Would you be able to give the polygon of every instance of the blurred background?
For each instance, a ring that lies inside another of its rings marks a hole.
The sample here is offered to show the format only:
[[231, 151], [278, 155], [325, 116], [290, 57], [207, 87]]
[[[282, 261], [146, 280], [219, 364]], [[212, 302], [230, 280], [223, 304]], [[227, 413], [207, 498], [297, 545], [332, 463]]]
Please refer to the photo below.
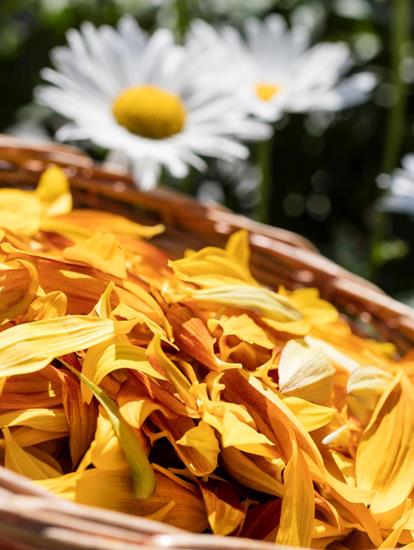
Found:
[[[140, 0], [0, 0], [0, 132], [9, 132], [34, 139], [53, 139], [54, 130], [62, 123], [58, 116], [32, 103], [33, 88], [40, 83], [40, 70], [49, 64], [49, 52], [52, 47], [65, 43], [65, 31], [87, 20], [99, 25], [104, 23], [114, 25], [122, 14], [132, 14], [149, 32], [162, 25], [173, 29], [179, 39], [183, 37], [190, 21], [197, 16], [214, 23], [226, 21], [238, 26], [250, 15], [261, 17], [273, 12], [282, 14], [291, 22], [304, 24], [312, 28], [314, 40], [344, 40], [352, 47], [358, 68], [372, 70], [378, 77], [378, 84], [368, 103], [333, 115], [317, 113], [285, 116], [278, 124], [272, 146], [272, 178], [270, 223], [305, 235], [326, 255], [352, 271], [370, 279], [401, 300], [414, 305], [414, 199], [400, 211], [384, 212], [379, 205], [389, 173], [399, 166], [403, 155], [414, 150], [413, 122], [414, 52], [410, 38], [410, 17], [413, 4], [408, 0]], [[260, 172], [256, 164], [257, 152], [253, 145], [250, 163], [233, 165], [212, 161], [208, 174], [193, 174], [184, 182], [177, 183], [165, 177], [163, 183], [177, 187], [202, 199], [219, 201], [239, 212], [253, 216], [260, 198], [258, 188]], [[87, 151], [99, 160], [104, 153], [94, 147]]]

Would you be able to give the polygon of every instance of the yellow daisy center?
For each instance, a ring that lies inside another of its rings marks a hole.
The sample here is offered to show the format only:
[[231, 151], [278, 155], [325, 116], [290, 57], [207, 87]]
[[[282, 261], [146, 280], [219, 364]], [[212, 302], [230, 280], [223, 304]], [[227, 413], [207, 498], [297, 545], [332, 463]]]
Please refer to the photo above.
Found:
[[255, 86], [255, 90], [256, 94], [261, 100], [266, 101], [270, 101], [274, 96], [280, 92], [281, 88], [280, 86], [273, 84], [261, 82]]
[[132, 133], [146, 138], [155, 139], [165, 139], [178, 133], [184, 128], [186, 117], [186, 111], [183, 103], [179, 97], [174, 94], [152, 85], [142, 85], [123, 90], [114, 101], [112, 107], [113, 114], [117, 122]]

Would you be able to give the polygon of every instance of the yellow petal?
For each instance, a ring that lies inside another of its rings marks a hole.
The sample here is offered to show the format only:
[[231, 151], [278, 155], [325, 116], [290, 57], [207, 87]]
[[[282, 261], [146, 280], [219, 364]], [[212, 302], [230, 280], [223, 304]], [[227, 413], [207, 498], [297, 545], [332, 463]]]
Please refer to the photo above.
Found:
[[226, 244], [226, 250], [230, 256], [231, 256], [242, 266], [247, 270], [249, 269], [250, 255], [249, 237], [249, 233], [245, 230], [240, 230], [233, 233], [229, 238]]
[[35, 456], [18, 445], [8, 428], [3, 428], [3, 435], [5, 439], [6, 448], [5, 459], [5, 467], [34, 480], [52, 478], [62, 475], [60, 471], [35, 457]]
[[318, 405], [297, 397], [284, 397], [283, 401], [295, 415], [307, 431], [310, 432], [318, 429], [330, 423], [337, 412], [334, 408]]
[[44, 205], [46, 216], [53, 216], [70, 212], [72, 207], [72, 197], [70, 192], [68, 179], [62, 169], [56, 166], [53, 166], [48, 168], [43, 172], [36, 190], [36, 195]]
[[382, 369], [371, 366], [365, 366], [354, 369], [349, 378], [346, 389], [348, 394], [347, 403], [352, 412], [366, 425], [378, 401], [382, 394], [390, 385], [393, 379], [392, 374]]
[[243, 523], [245, 516], [245, 512], [236, 491], [229, 483], [219, 480], [210, 480], [206, 483], [199, 483], [206, 507], [209, 522], [212, 532], [216, 535], [226, 536], [234, 532]]
[[138, 324], [142, 323], [154, 334], [159, 335], [162, 340], [168, 342], [173, 339], [169, 337], [170, 330], [166, 331], [163, 327], [158, 324], [146, 315], [142, 313], [122, 302], [112, 311], [114, 316], [118, 316], [128, 320], [134, 320]]
[[294, 443], [291, 458], [286, 467], [284, 474], [284, 481], [285, 489], [282, 504], [280, 523], [276, 541], [278, 544], [290, 546], [305, 547], [310, 546], [312, 536], [315, 508], [313, 483], [309, 470], [302, 454]]
[[210, 464], [211, 467], [210, 472], [212, 472], [216, 469], [218, 457], [220, 451], [219, 444], [214, 431], [208, 424], [201, 420], [197, 426], [187, 431], [177, 442], [177, 444], [190, 447], [193, 447], [199, 451], [206, 459]]
[[304, 336], [308, 334], [311, 328], [309, 323], [307, 319], [303, 318], [299, 320], [295, 321], [279, 321], [272, 319], [262, 317], [262, 321], [270, 328], [280, 332], [297, 336]]
[[58, 291], [54, 291], [38, 297], [31, 302], [24, 315], [23, 320], [24, 323], [40, 320], [48, 319], [65, 316], [67, 307], [67, 296], [62, 292]]
[[191, 394], [191, 384], [184, 374], [181, 371], [167, 356], [162, 349], [159, 335], [155, 335], [148, 347], [147, 354], [150, 362], [158, 371], [163, 372], [174, 387], [184, 403], [192, 409], [197, 410], [196, 402], [194, 398]]
[[277, 496], [282, 496], [284, 492], [284, 487], [281, 481], [281, 474], [284, 468], [284, 464], [267, 465], [268, 471], [255, 463], [256, 457], [249, 457], [242, 452], [233, 447], [223, 448], [220, 456], [223, 458], [226, 468], [231, 475], [233, 477], [243, 485], [258, 491]]
[[407, 498], [401, 517], [397, 522], [393, 530], [390, 534], [384, 541], [379, 548], [385, 550], [385, 549], [396, 548], [400, 540], [400, 538], [404, 529], [407, 528], [406, 525], [410, 517], [412, 506], [412, 500]]
[[32, 263], [24, 260], [16, 260], [8, 263], [0, 264], [0, 323], [6, 320], [10, 320], [23, 313], [34, 299], [39, 286], [38, 275], [36, 270]]
[[385, 512], [396, 507], [407, 498], [414, 488], [414, 441], [412, 435], [414, 431], [414, 390], [412, 384], [405, 376], [400, 374], [388, 390], [384, 392], [377, 405], [370, 422], [366, 428], [357, 450], [356, 461], [356, 477], [358, 487], [374, 491], [374, 495], [371, 502], [371, 510], [375, 513]]
[[189, 291], [192, 298], [199, 302], [204, 302], [236, 308], [245, 309], [261, 316], [278, 321], [296, 321], [301, 319], [301, 314], [292, 305], [287, 298], [280, 295], [265, 288], [243, 285], [229, 285], [225, 286], [219, 286], [209, 289], [197, 290]]
[[39, 231], [41, 219], [43, 212], [43, 207], [41, 201], [37, 198], [35, 194], [15, 189], [0, 189], [0, 227], [8, 230], [18, 235], [31, 236]]
[[340, 471], [344, 478], [347, 483], [352, 487], [356, 487], [355, 470], [355, 463], [353, 458], [348, 457], [341, 453], [331, 449], [330, 453], [336, 465]]
[[116, 327], [114, 321], [107, 319], [101, 319], [85, 316], [67, 316], [52, 319], [48, 319], [14, 326], [0, 333], [0, 376], [11, 376], [34, 372], [48, 365], [55, 357], [82, 350], [106, 340], [115, 335]]
[[153, 493], [155, 489], [155, 480], [154, 473], [149, 463], [141, 444], [132, 428], [124, 420], [120, 414], [116, 405], [106, 394], [103, 390], [98, 387], [83, 374], [66, 364], [66, 367], [74, 374], [79, 377], [82, 383], [85, 384], [104, 409], [118, 438], [128, 463], [133, 481], [133, 492], [136, 498], [143, 499], [150, 497]]
[[81, 476], [81, 472], [73, 472], [57, 477], [39, 480], [35, 481], [36, 485], [40, 486], [56, 495], [57, 495], [68, 500], [75, 501], [76, 495], [76, 489], [77, 483]]
[[66, 259], [88, 265], [114, 276], [123, 279], [127, 277], [125, 255], [115, 235], [108, 233], [96, 233], [91, 237], [72, 246], [65, 248], [62, 255]]
[[265, 331], [260, 327], [246, 314], [244, 314], [237, 316], [223, 317], [219, 319], [210, 319], [208, 325], [210, 330], [214, 331], [216, 326], [220, 326], [223, 330], [223, 336], [232, 335], [236, 336], [241, 340], [250, 344], [257, 345], [265, 348], [266, 349], [274, 349], [274, 344], [267, 335]]
[[[82, 371], [85, 376], [91, 380], [94, 384], [99, 385], [106, 375], [120, 369], [128, 369], [136, 371], [161, 380], [167, 380], [164, 376], [151, 365], [147, 358], [145, 349], [135, 346], [115, 341], [108, 341], [98, 345], [90, 347], [84, 358]], [[86, 386], [82, 386], [82, 394], [87, 402], [90, 402], [92, 395]]]
[[70, 430], [69, 435], [69, 448], [73, 466], [77, 465], [89, 447], [95, 431], [96, 419], [97, 413], [95, 403], [89, 404], [85, 403], [81, 394], [81, 388], [77, 379], [66, 373], [61, 372], [60, 376], [62, 384], [62, 401]]
[[191, 474], [198, 477], [203, 477], [209, 475], [212, 471], [212, 464], [209, 456], [206, 456], [205, 449], [199, 449], [198, 447], [181, 445], [177, 443], [188, 432], [195, 427], [195, 423], [191, 418], [185, 417], [180, 417], [176, 419], [169, 419], [156, 414], [151, 419], [167, 438], [169, 442], [173, 447], [177, 455], [182, 461]]
[[[231, 242], [230, 247], [232, 252], [213, 247], [207, 247], [184, 258], [171, 262], [170, 265], [176, 275], [179, 279], [183, 280], [207, 287], [223, 284], [223, 282], [236, 284], [245, 283], [257, 286], [257, 282], [253, 279], [245, 262], [246, 258], [245, 252], [240, 262], [234, 255], [236, 248]], [[241, 242], [236, 245], [240, 246]]]
[[232, 413], [227, 410], [224, 413], [223, 420], [221, 424], [222, 444], [224, 448], [233, 446], [240, 450], [261, 456], [273, 457], [274, 455], [270, 447], [274, 445], [266, 436], [260, 433], [246, 423], [242, 422]]
[[138, 223], [134, 222], [123, 216], [107, 212], [99, 211], [91, 209], [76, 209], [66, 216], [60, 216], [54, 219], [61, 223], [70, 224], [75, 231], [83, 230], [83, 234], [98, 231], [104, 233], [112, 232], [116, 234], [122, 234], [131, 235], [137, 237], [151, 238], [163, 232], [165, 227], [161, 224], [153, 226], [145, 226]]
[[144, 385], [138, 389], [137, 384], [137, 380], [131, 378], [123, 383], [117, 395], [117, 402], [120, 413], [126, 422], [133, 428], [140, 429], [142, 425], [150, 414], [156, 410], [162, 410], [168, 415], [168, 408], [156, 402], [147, 395], [147, 390]]
[[68, 425], [64, 411], [61, 409], [31, 409], [29, 408], [24, 410], [18, 410], [1, 414], [0, 415], [0, 427], [27, 426], [36, 429], [54, 432], [61, 432], [66, 433], [68, 430]]
[[94, 441], [91, 447], [91, 451], [90, 458], [95, 467], [105, 470], [117, 470], [128, 469], [128, 463], [117, 436], [109, 419], [101, 413], [98, 417], [96, 432]]
[[325, 325], [336, 322], [339, 317], [338, 311], [336, 309], [333, 305], [319, 297], [319, 290], [314, 288], [300, 288], [290, 292], [285, 293], [290, 299], [295, 307], [297, 307], [310, 322], [315, 325]]
[[214, 348], [215, 341], [202, 320], [191, 313], [188, 309], [177, 304], [173, 304], [170, 308], [168, 314], [168, 318], [172, 325], [176, 342], [182, 352], [186, 353], [199, 361], [208, 368], [218, 372], [230, 368], [241, 368], [242, 364], [226, 362], [219, 358], [216, 354]]
[[157, 512], [173, 501], [175, 505], [163, 519], [167, 523], [194, 532], [202, 532], [207, 528], [208, 523], [204, 504], [200, 495], [188, 490], [171, 478], [156, 471], [156, 490], [153, 496], [142, 500], [134, 498], [131, 489], [131, 479], [127, 471], [108, 471], [96, 469], [90, 469], [84, 471], [76, 487], [76, 501], [80, 503], [147, 517]]

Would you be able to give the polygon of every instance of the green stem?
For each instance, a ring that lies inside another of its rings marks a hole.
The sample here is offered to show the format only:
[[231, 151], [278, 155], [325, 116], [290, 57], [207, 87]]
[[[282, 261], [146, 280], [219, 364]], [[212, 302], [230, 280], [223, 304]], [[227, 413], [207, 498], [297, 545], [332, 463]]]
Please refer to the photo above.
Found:
[[389, 113], [387, 128], [384, 161], [384, 171], [388, 173], [395, 168], [399, 160], [400, 151], [405, 129], [406, 97], [406, 84], [401, 77], [401, 69], [403, 60], [405, 56], [410, 34], [410, 0], [393, 0], [391, 51], [391, 75], [396, 94], [396, 100]]
[[[410, 0], [393, 0], [392, 23], [391, 52], [391, 75], [396, 94], [396, 100], [389, 112], [384, 153], [384, 172], [389, 173], [397, 166], [404, 136], [406, 120], [406, 84], [401, 76], [401, 69], [410, 35]], [[370, 271], [372, 279], [376, 274], [378, 269], [384, 262], [382, 246], [389, 232], [389, 220], [386, 213], [375, 211], [371, 229]]]
[[272, 183], [272, 151], [273, 141], [271, 138], [263, 142], [262, 142], [257, 145], [257, 161], [260, 169], [261, 175], [259, 191], [259, 199], [255, 214], [255, 218], [262, 223], [270, 223], [270, 214]]
[[176, 17], [177, 25], [177, 33], [180, 40], [184, 41], [189, 26], [190, 20], [189, 10], [188, 7], [187, 0], [176, 0], [176, 7], [177, 19]]

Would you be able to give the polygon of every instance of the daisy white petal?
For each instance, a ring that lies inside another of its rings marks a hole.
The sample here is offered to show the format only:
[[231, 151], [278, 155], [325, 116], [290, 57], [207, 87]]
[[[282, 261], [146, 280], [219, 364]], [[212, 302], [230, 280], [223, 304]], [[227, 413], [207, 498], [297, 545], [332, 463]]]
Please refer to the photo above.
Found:
[[395, 170], [389, 179], [388, 186], [388, 190], [379, 203], [379, 208], [386, 211], [405, 214], [414, 215], [414, 154], [408, 154], [401, 160], [402, 168]]
[[[36, 91], [37, 100], [66, 117], [68, 121], [57, 134], [58, 139], [87, 139], [111, 151], [121, 152], [127, 156], [140, 186], [148, 190], [156, 184], [163, 168], [177, 178], [185, 178], [190, 166], [202, 170], [207, 166], [201, 157], [207, 156], [230, 160], [247, 158], [248, 150], [239, 140], [262, 140], [270, 134], [270, 128], [249, 115], [244, 100], [237, 94], [224, 94], [221, 88], [207, 86], [201, 77], [194, 51], [175, 45], [172, 33], [166, 29], [159, 29], [149, 37], [131, 17], [123, 17], [115, 28], [105, 26], [97, 28], [90, 23], [82, 24], [80, 30], [70, 30], [67, 35], [68, 45], [51, 51], [54, 69], [45, 69], [42, 74], [47, 83]], [[242, 44], [238, 35], [227, 29], [228, 43], [235, 42], [237, 49]], [[204, 27], [209, 37], [210, 27]]]

